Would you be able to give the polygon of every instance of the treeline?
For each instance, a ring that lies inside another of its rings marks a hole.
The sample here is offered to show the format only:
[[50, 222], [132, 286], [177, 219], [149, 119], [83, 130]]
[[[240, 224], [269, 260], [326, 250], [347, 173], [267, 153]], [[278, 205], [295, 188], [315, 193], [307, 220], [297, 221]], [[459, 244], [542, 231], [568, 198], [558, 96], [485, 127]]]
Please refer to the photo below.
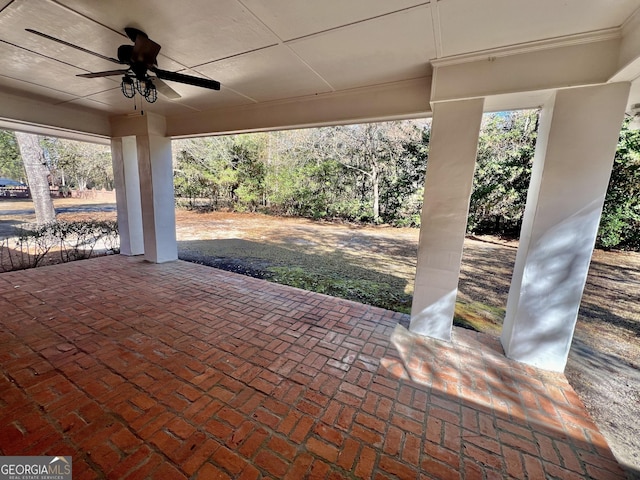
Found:
[[[419, 226], [425, 173], [429, 150], [430, 124], [427, 120], [342, 126], [183, 140], [174, 141], [174, 183], [178, 202], [192, 208], [228, 209], [236, 211], [261, 211], [274, 214], [367, 223], [384, 223], [396, 226]], [[536, 139], [538, 116], [536, 110], [485, 115], [481, 131], [468, 226], [470, 233], [495, 234], [516, 237], [519, 232], [527, 194]], [[621, 132], [598, 236], [598, 247], [640, 250], [640, 132], [628, 130], [626, 122]], [[76, 188], [113, 188], [113, 175], [108, 147], [45, 137], [42, 141], [51, 184]], [[0, 131], [0, 176], [24, 181], [24, 171], [13, 132]]]
[[[174, 141], [176, 196], [187, 207], [252, 211], [326, 219], [371, 223], [385, 223], [397, 226], [419, 226], [425, 173], [429, 149], [430, 122], [409, 121], [357, 125]], [[468, 226], [470, 233], [494, 234], [515, 237], [519, 234], [530, 179], [537, 132], [538, 114], [536, 110], [485, 115], [481, 131]], [[640, 132], [627, 130], [626, 123], [622, 130], [598, 238], [598, 247], [640, 249]]]
[[[44, 156], [43, 163], [47, 170], [49, 184], [63, 188], [71, 188], [79, 190], [94, 189], [102, 189], [113, 190], [114, 184], [110, 149], [108, 146], [49, 137], [41, 137], [39, 142]], [[11, 131], [0, 130], [0, 176], [28, 183], [25, 167], [20, 154], [15, 134]]]
[[396, 225], [418, 225], [426, 160], [429, 130], [424, 122], [394, 122], [287, 131], [185, 140], [174, 142], [176, 161], [174, 180], [176, 193], [188, 206], [202, 205], [202, 200], [210, 208], [228, 208], [238, 211], [265, 211], [277, 214], [360, 222], [389, 223]]

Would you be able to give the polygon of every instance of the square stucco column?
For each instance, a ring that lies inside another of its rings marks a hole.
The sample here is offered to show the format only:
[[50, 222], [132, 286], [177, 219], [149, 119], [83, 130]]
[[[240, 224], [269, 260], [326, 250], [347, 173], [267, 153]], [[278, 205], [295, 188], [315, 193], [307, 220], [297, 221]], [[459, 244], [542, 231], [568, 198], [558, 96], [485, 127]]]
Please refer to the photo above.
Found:
[[477, 152], [479, 133], [483, 111], [484, 99], [467, 100], [434, 104], [433, 117], [425, 184], [414, 292], [411, 314], [410, 330], [419, 334], [450, 341], [458, 286], [458, 282]]
[[142, 217], [144, 232], [144, 249], [145, 259], [154, 263], [160, 263], [177, 260], [177, 249], [172, 159], [170, 138], [157, 135], [150, 134], [136, 136], [142, 205]]
[[629, 83], [619, 83], [557, 91], [545, 105], [541, 114], [532, 174], [501, 339], [506, 356], [543, 369], [562, 372], [566, 364], [582, 295], [594, 246], [629, 90]]
[[112, 160], [116, 192], [116, 200], [118, 225], [120, 240], [120, 253], [124, 255], [139, 255], [144, 253], [142, 215], [136, 141], [135, 137], [120, 137], [111, 139]]
[[[119, 164], [118, 149], [123, 153], [123, 159], [134, 156], [136, 160], [137, 172], [128, 171], [129, 162], [124, 162], [124, 169], [126, 185], [137, 175], [138, 181], [138, 197], [141, 215], [143, 253], [146, 260], [155, 263], [177, 260], [177, 250], [171, 145], [171, 139], [165, 136], [166, 124], [164, 117], [149, 112], [143, 115], [116, 117], [110, 118], [112, 131], [114, 138], [113, 145], [122, 147], [114, 149], [114, 165]], [[133, 186], [131, 192], [125, 189], [128, 207], [133, 204], [132, 198], [135, 194]], [[131, 238], [131, 224], [127, 224], [129, 234]], [[139, 241], [137, 235], [134, 240]]]

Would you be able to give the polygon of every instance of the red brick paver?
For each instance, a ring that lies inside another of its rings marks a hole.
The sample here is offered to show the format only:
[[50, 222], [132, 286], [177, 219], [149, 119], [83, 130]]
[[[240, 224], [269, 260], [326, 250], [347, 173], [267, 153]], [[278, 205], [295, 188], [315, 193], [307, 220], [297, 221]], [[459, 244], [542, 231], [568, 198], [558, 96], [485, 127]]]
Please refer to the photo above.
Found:
[[604, 440], [563, 375], [545, 373], [505, 359], [495, 338], [457, 329], [453, 345], [412, 336], [403, 326], [407, 316], [183, 262], [155, 265], [133, 258], [117, 256], [0, 275], [0, 455], [73, 455], [74, 479], [95, 478], [134, 479], [211, 479], [324, 478], [328, 479], [625, 478]]

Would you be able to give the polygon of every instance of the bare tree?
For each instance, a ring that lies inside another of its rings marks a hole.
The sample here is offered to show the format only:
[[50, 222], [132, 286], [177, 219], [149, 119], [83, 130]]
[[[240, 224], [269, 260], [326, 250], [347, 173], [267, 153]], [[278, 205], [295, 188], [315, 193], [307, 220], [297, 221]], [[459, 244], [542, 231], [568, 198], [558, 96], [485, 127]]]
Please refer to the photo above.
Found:
[[55, 210], [51, 199], [48, 179], [49, 171], [46, 165], [43, 149], [40, 145], [38, 135], [30, 134], [20, 132], [16, 132], [15, 134], [27, 176], [28, 181], [36, 215], [36, 222], [40, 225], [53, 222], [55, 221]]
[[111, 157], [109, 148], [103, 145], [60, 139], [49, 139], [49, 153], [55, 160], [55, 167], [62, 183], [64, 175], [73, 183], [78, 190], [83, 191], [89, 188], [111, 187], [113, 183], [113, 175]]
[[388, 174], [387, 170], [391, 168], [404, 153], [404, 144], [415, 135], [415, 130], [406, 123], [398, 122], [388, 122], [386, 123], [372, 123], [333, 127], [322, 129], [320, 134], [326, 136], [322, 142], [326, 147], [327, 153], [344, 167], [359, 173], [363, 181], [360, 190], [363, 201], [370, 197], [372, 218], [375, 223], [380, 222], [380, 186], [384, 176]]

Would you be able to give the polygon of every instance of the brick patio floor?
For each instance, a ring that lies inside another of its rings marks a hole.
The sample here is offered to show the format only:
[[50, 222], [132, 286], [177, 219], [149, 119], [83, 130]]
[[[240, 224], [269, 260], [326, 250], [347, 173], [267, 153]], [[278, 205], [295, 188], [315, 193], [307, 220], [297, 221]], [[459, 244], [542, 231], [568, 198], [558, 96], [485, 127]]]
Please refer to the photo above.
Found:
[[117, 256], [0, 275], [0, 453], [6, 455], [72, 455], [74, 479], [94, 478], [215, 479], [304, 478], [353, 479], [625, 478], [604, 440], [563, 375], [545, 373], [505, 359], [498, 341], [490, 337], [456, 328], [454, 344], [415, 338], [405, 328], [407, 316], [183, 262], [155, 265], [136, 258]]

